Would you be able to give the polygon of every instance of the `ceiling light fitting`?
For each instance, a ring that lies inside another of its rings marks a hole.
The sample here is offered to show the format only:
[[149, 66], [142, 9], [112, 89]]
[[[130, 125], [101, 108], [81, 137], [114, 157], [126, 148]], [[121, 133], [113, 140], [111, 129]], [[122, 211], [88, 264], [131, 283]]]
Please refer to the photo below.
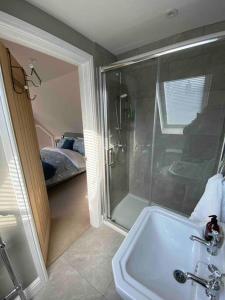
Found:
[[179, 12], [179, 10], [177, 9], [169, 9], [171, 10], [167, 10], [166, 15], [168, 18], [173, 18], [177, 16], [178, 16]]

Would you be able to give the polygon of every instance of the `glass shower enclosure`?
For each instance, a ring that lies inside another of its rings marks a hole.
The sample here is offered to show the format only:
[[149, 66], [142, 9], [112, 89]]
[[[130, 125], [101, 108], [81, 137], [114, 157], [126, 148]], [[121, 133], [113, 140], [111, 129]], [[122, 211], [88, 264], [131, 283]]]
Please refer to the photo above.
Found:
[[101, 79], [102, 85], [101, 102], [104, 119], [106, 191], [105, 216], [110, 222], [129, 230], [144, 207], [156, 204], [189, 216], [203, 193], [207, 180], [216, 173], [219, 165], [224, 144], [225, 110], [225, 40], [216, 38], [173, 50], [168, 51], [151, 57], [116, 66], [103, 67], [101, 71]]

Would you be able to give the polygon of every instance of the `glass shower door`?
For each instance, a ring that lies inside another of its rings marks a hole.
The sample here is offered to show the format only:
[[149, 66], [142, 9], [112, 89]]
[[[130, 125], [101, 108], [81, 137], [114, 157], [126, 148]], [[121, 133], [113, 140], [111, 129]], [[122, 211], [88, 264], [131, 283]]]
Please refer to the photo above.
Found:
[[203, 193], [208, 179], [216, 173], [219, 163], [224, 138], [225, 126], [225, 75], [224, 71], [225, 61], [225, 43], [223, 41], [163, 56], [159, 60], [158, 71], [159, 73], [157, 85], [157, 109], [155, 117], [155, 136], [154, 143], [153, 178], [151, 188], [151, 196], [152, 202], [186, 215], [189, 216], [192, 212]]
[[156, 59], [151, 61], [134, 65], [126, 68], [107, 72], [103, 74], [105, 86], [105, 108], [106, 126], [105, 133], [106, 141], [105, 145], [106, 149], [107, 177], [108, 205], [107, 218], [126, 229], [130, 229], [143, 208], [149, 205], [150, 201], [150, 182], [151, 182], [153, 131], [155, 103], [156, 78], [157, 64]]
[[105, 111], [107, 119], [106, 134], [106, 154], [107, 168], [108, 190], [108, 213], [107, 217], [113, 221], [115, 221], [112, 217], [112, 213], [115, 208], [128, 193], [128, 160], [129, 158], [127, 154], [128, 147], [127, 130], [127, 118], [124, 111], [127, 107], [127, 100], [128, 100], [126, 87], [122, 85], [122, 73], [119, 71], [105, 73], [105, 85], [107, 93], [105, 101], [106, 106]]
[[111, 71], [105, 72], [106, 118], [108, 120], [106, 133], [107, 147], [108, 203], [108, 218], [117, 224], [128, 229], [132, 226], [142, 209], [148, 205], [159, 205], [185, 215], [189, 217], [203, 193], [208, 179], [216, 173], [220, 162], [222, 149], [224, 144], [225, 125], [225, 43], [222, 39], [216, 42], [195, 47], [163, 54], [156, 59], [150, 59]]

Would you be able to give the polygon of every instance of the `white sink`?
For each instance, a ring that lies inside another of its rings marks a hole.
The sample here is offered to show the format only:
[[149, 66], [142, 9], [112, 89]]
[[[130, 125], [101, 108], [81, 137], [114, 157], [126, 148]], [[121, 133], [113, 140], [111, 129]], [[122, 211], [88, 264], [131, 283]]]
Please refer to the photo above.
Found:
[[[174, 270], [178, 269], [187, 272], [191, 272], [207, 279], [209, 275], [206, 270], [209, 263], [213, 263], [223, 272], [225, 272], [225, 267], [224, 246], [219, 250], [219, 254], [216, 256], [209, 255], [204, 245], [189, 240], [191, 235], [202, 237], [202, 227], [193, 223], [189, 219], [162, 208], [156, 206], [152, 206], [144, 209], [114, 257], [112, 263], [115, 283], [117, 291], [123, 299], [131, 300], [199, 300], [210, 299], [206, 296], [204, 288], [196, 284], [189, 280], [184, 284], [180, 284], [174, 279], [173, 274]], [[221, 291], [221, 297], [218, 299], [225, 299], [224, 291]]]

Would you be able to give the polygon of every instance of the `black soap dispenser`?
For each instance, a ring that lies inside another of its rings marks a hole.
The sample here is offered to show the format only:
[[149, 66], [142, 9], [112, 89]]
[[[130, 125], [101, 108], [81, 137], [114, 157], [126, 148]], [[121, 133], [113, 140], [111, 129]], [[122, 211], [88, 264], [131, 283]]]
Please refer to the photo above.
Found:
[[205, 240], [210, 241], [212, 240], [212, 236], [210, 235], [212, 232], [212, 230], [219, 232], [218, 233], [220, 232], [220, 228], [218, 224], [217, 216], [215, 215], [210, 215], [211, 221], [210, 221], [206, 224], [205, 235]]

